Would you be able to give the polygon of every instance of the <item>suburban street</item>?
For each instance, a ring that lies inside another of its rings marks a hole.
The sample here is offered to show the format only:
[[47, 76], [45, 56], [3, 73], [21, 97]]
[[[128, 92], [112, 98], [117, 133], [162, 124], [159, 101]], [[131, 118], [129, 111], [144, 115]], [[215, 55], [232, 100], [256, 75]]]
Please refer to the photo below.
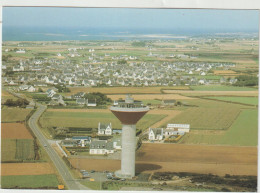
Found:
[[69, 169], [64, 162], [59, 156], [57, 153], [51, 146], [48, 142], [48, 141], [41, 132], [37, 122], [42, 113], [45, 111], [46, 107], [46, 106], [39, 104], [37, 104], [38, 108], [34, 114], [30, 117], [29, 122], [28, 122], [30, 127], [42, 146], [44, 147], [50, 158], [53, 162], [59, 173], [63, 179], [67, 186], [69, 190], [91, 190], [81, 184], [75, 179], [73, 177], [69, 170]]

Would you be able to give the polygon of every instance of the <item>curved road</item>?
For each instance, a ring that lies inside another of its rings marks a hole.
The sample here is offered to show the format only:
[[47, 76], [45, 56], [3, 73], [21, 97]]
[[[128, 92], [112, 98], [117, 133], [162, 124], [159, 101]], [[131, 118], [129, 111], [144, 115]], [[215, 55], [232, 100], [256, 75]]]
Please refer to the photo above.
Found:
[[64, 162], [59, 156], [56, 151], [52, 148], [43, 134], [42, 134], [38, 125], [37, 122], [41, 115], [45, 110], [47, 107], [43, 105], [39, 104], [37, 104], [38, 107], [36, 111], [30, 118], [28, 122], [29, 126], [39, 141], [42, 146], [44, 147], [50, 158], [53, 162], [58, 171], [62, 177], [68, 188], [68, 189], [73, 190], [90, 190], [90, 189], [84, 186], [74, 179], [74, 178], [71, 174], [68, 167], [67, 166]]

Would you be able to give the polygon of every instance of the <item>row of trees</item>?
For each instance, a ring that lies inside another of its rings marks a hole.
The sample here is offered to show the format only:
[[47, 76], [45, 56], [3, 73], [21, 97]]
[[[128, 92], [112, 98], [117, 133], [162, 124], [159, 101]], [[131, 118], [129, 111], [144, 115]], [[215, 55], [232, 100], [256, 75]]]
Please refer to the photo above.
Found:
[[258, 84], [258, 77], [254, 76], [242, 75], [239, 76], [235, 78], [237, 78], [237, 82], [233, 85], [238, 86], [257, 86]]
[[18, 99], [15, 101], [12, 99], [7, 99], [5, 103], [3, 104], [10, 107], [18, 107], [16, 106], [23, 108], [25, 108], [28, 104], [29, 106], [29, 101], [28, 101], [25, 99]]
[[92, 93], [87, 93], [84, 98], [88, 99], [89, 100], [96, 100], [97, 105], [104, 105], [108, 102], [112, 102], [113, 101], [104, 94], [99, 92], [94, 92]]

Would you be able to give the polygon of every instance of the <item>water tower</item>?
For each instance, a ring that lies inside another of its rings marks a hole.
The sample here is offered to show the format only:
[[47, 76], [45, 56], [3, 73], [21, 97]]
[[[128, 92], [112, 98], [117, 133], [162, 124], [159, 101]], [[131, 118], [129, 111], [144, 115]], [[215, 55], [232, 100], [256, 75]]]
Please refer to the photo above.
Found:
[[149, 111], [149, 107], [143, 106], [142, 102], [134, 100], [130, 95], [127, 95], [125, 100], [118, 101], [118, 104], [110, 107], [111, 112], [119, 119], [122, 124], [122, 137], [121, 166], [121, 170], [115, 172], [115, 176], [122, 178], [131, 178], [135, 176], [135, 160], [136, 138], [136, 123]]

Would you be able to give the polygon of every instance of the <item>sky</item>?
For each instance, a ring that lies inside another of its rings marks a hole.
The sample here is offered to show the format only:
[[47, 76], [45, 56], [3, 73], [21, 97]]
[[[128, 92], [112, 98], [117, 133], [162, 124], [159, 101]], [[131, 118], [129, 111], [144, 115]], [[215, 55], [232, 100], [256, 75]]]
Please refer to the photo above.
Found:
[[234, 30], [241, 31], [248, 30], [258, 32], [259, 18], [257, 10], [220, 10], [186, 9], [141, 9], [119, 8], [61, 8], [39, 7], [3, 7], [3, 28], [12, 26], [21, 27], [61, 27], [84, 28], [100, 28], [104, 27], [119, 28], [152, 28], [161, 29], [166, 28], [175, 29], [191, 29], [196, 30], [205, 29], [209, 30], [234, 31]]

